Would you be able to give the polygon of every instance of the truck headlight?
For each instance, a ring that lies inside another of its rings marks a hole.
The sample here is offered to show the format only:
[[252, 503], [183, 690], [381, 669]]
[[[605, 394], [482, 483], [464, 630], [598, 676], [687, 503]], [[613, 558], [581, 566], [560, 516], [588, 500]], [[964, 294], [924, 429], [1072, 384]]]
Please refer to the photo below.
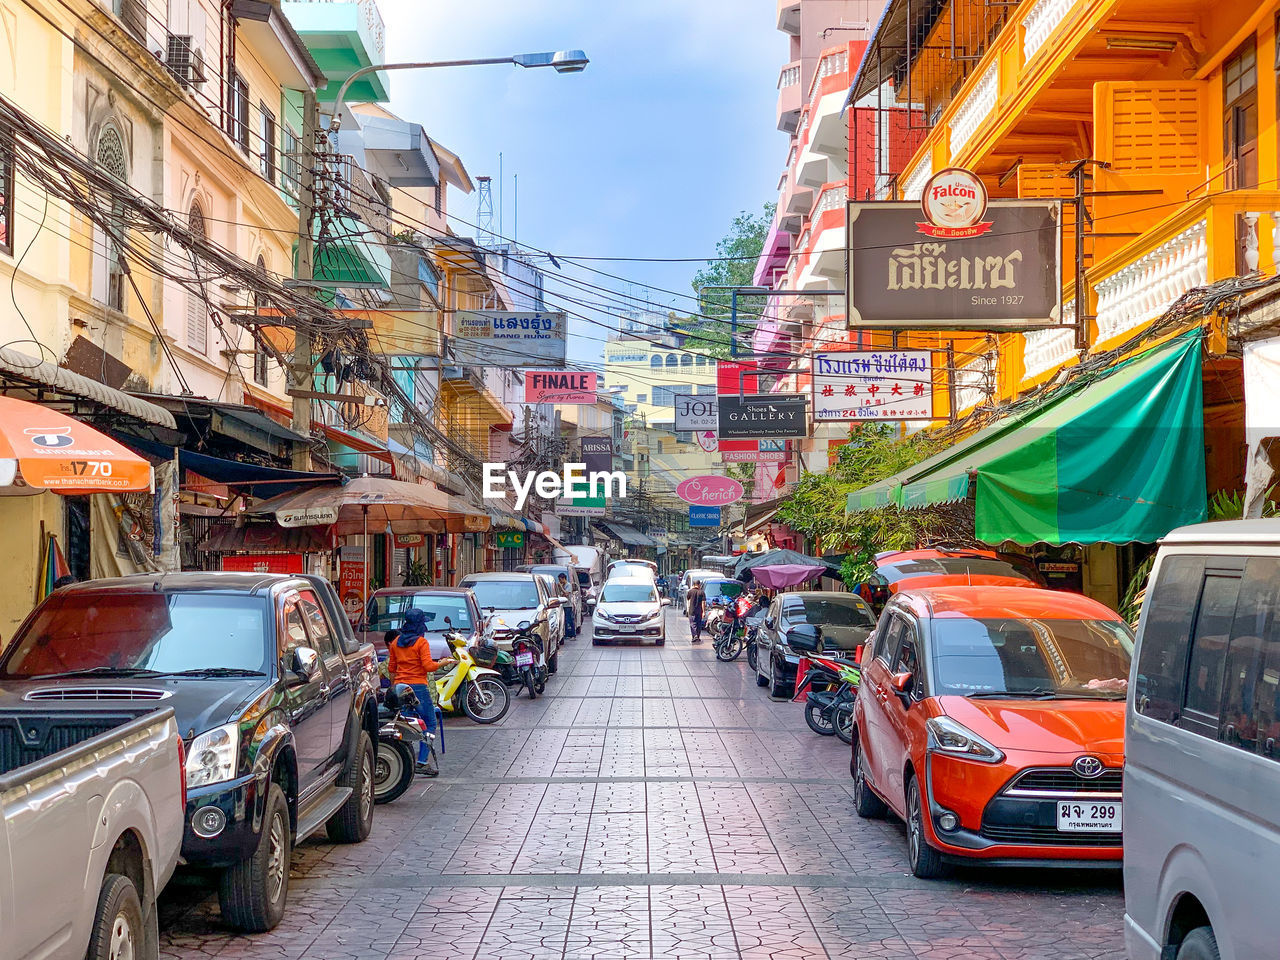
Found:
[[188, 789], [233, 779], [235, 775], [238, 755], [239, 733], [238, 725], [233, 723], [214, 728], [196, 737], [187, 752], [186, 777]]
[[929, 719], [926, 724], [931, 748], [939, 753], [987, 763], [1000, 763], [1006, 758], [1003, 752], [975, 733], [953, 719], [944, 716]]

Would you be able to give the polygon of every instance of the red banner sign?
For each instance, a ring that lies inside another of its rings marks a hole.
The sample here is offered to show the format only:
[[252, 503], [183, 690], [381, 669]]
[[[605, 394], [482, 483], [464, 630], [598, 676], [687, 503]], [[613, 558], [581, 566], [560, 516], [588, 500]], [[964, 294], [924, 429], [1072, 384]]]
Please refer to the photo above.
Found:
[[245, 572], [271, 574], [300, 574], [304, 572], [304, 557], [300, 554], [274, 554], [270, 555], [223, 555], [220, 568], [226, 572]]
[[562, 371], [528, 371], [525, 375], [525, 401], [529, 403], [594, 404], [597, 400], [599, 374], [594, 372]]

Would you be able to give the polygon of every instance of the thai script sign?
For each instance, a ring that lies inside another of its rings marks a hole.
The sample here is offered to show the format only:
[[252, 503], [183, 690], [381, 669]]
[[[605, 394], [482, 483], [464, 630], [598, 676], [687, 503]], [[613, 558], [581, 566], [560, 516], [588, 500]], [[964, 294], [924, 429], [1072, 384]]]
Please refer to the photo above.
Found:
[[703, 506], [715, 505], [719, 506], [732, 504], [741, 499], [744, 492], [742, 484], [732, 478], [714, 475], [703, 475], [684, 480], [676, 487], [676, 496], [688, 503]]
[[[1001, 331], [1033, 329], [1061, 323], [1061, 204], [1056, 201], [991, 201], [985, 205], [985, 220], [964, 225], [978, 208], [974, 205], [945, 219], [942, 212], [934, 213], [940, 223], [920, 223], [921, 207], [912, 203], [850, 202], [847, 233], [847, 325], [853, 329], [897, 328], [983, 330]], [[979, 234], [971, 231], [979, 225], [990, 227]]]
[[718, 429], [718, 407], [717, 398], [713, 396], [683, 395], [676, 395], [673, 400], [675, 414], [674, 421], [674, 431], [679, 432], [697, 432], [714, 431]]
[[803, 394], [757, 394], [742, 396], [719, 396], [719, 427], [717, 434], [720, 439], [800, 438], [807, 436], [806, 411], [809, 399]]
[[566, 322], [564, 313], [533, 312], [457, 311], [454, 315], [454, 335], [450, 341], [450, 353], [456, 363], [503, 367], [524, 367], [540, 363], [563, 366], [566, 349]]
[[814, 354], [812, 365], [814, 422], [838, 422], [862, 420], [898, 421], [935, 419], [932, 353], [927, 351], [857, 351]]
[[525, 376], [525, 402], [531, 403], [574, 404], [594, 404], [597, 400], [599, 374], [594, 372], [553, 371], [528, 371]]

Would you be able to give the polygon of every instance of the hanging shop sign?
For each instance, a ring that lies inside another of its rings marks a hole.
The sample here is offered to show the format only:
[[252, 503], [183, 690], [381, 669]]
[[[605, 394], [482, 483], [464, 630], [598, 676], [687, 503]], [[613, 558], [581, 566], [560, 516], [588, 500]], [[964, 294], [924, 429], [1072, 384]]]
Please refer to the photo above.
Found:
[[355, 622], [361, 617], [363, 598], [367, 589], [366, 582], [365, 548], [359, 545], [343, 545], [339, 552], [340, 567], [339, 582], [339, 593], [349, 619]]
[[757, 394], [741, 396], [722, 395], [719, 399], [719, 422], [718, 437], [723, 439], [799, 438], [807, 436], [806, 410], [809, 398], [803, 394]]
[[533, 363], [564, 364], [566, 349], [566, 321], [564, 313], [538, 312], [458, 311], [454, 314], [454, 332], [449, 352], [456, 363], [503, 367], [526, 367]]
[[498, 549], [523, 549], [525, 545], [525, 531], [500, 531], [494, 533], [495, 540], [495, 544]]
[[585, 437], [580, 440], [582, 457], [588, 475], [594, 472], [608, 472], [613, 470], [613, 442], [611, 437]]
[[676, 487], [676, 495], [682, 500], [693, 505], [708, 506], [722, 506], [734, 503], [741, 499], [744, 493], [742, 484], [732, 478], [715, 475], [703, 475], [684, 480]]
[[868, 329], [1029, 330], [1061, 323], [1061, 203], [1057, 201], [987, 200], [979, 179], [964, 171], [946, 170], [929, 182], [920, 204], [891, 202], [850, 202], [847, 220], [847, 321], [850, 328]]
[[691, 505], [689, 509], [689, 527], [719, 527], [721, 523], [721, 508], [717, 506], [701, 506]]
[[812, 361], [813, 418], [815, 423], [865, 420], [898, 421], [935, 419], [933, 354], [928, 351], [851, 351], [814, 354]]
[[335, 524], [338, 519], [338, 507], [317, 507], [313, 506], [294, 509], [286, 509], [278, 510], [275, 515], [278, 525], [288, 528], [307, 526], [325, 526]]
[[[581, 459], [585, 467], [585, 472], [588, 477], [594, 473], [608, 473], [613, 471], [613, 439], [606, 437], [581, 437]], [[555, 512], [559, 517], [604, 517], [607, 513], [607, 498], [604, 490], [600, 488], [595, 496], [583, 495], [570, 498], [561, 498], [556, 501]]]
[[225, 572], [241, 572], [267, 574], [301, 574], [305, 572], [305, 564], [303, 554], [274, 554], [260, 555], [223, 555], [221, 559], [221, 570]]
[[674, 412], [674, 431], [679, 432], [699, 432], [714, 431], [718, 429], [718, 402], [715, 396], [677, 395], [673, 398]]
[[728, 451], [721, 449], [720, 458], [723, 463], [777, 463], [786, 461], [787, 455], [782, 452], [744, 451], [732, 450]]
[[718, 439], [713, 428], [712, 430], [698, 431], [695, 434], [695, 438], [699, 446], [704, 452], [711, 453], [717, 452], [718, 444]]
[[398, 548], [414, 548], [424, 546], [426, 538], [424, 534], [396, 534], [394, 537], [394, 546]]
[[593, 404], [597, 401], [599, 373], [593, 372], [557, 371], [530, 371], [525, 374], [525, 403], [582, 404]]

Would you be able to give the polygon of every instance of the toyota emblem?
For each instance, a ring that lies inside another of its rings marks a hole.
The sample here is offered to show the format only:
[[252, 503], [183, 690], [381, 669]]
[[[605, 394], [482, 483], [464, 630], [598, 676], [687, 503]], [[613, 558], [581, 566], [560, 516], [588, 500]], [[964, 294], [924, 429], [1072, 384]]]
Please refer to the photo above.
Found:
[[1104, 764], [1099, 758], [1086, 755], [1078, 758], [1073, 762], [1073, 769], [1076, 774], [1084, 778], [1092, 779], [1101, 775], [1104, 770]]

